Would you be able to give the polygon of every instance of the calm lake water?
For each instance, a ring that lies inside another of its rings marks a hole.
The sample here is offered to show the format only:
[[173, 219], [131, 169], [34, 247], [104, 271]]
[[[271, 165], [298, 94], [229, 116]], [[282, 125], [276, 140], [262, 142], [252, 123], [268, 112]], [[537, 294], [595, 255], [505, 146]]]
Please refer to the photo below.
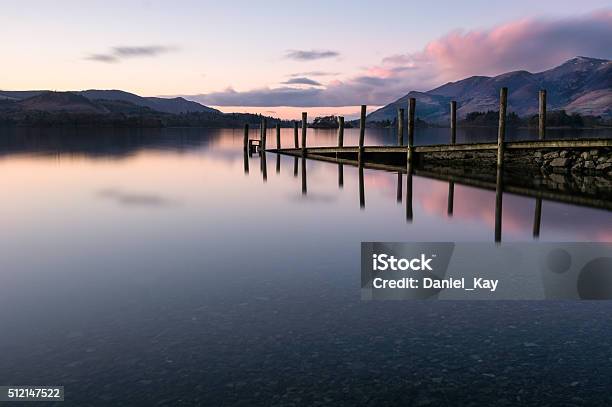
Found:
[[[240, 130], [167, 129], [161, 130], [0, 130], [0, 173], [2, 228], [0, 243], [0, 385], [65, 385], [66, 401], [60, 405], [377, 405], [612, 405], [612, 303], [608, 301], [510, 302], [361, 302], [360, 297], [360, 241], [493, 241], [495, 192], [455, 184], [453, 217], [447, 215], [448, 183], [417, 177], [413, 181], [413, 221], [406, 223], [405, 208], [396, 195], [397, 174], [364, 170], [366, 208], [360, 208], [357, 168], [344, 166], [344, 188], [338, 188], [337, 165], [307, 160], [307, 194], [302, 194], [301, 167], [296, 178], [293, 158], [267, 154], [267, 175], [264, 181], [259, 156], [250, 157], [246, 174]], [[612, 241], [612, 212], [543, 201], [540, 241]], [[503, 240], [531, 240], [535, 199], [504, 193]], [[446, 143], [448, 129], [417, 129], [417, 144]], [[368, 129], [366, 144], [391, 144], [396, 139], [392, 131]], [[309, 145], [334, 145], [334, 131], [309, 131]], [[495, 131], [459, 132], [458, 141], [495, 140]], [[345, 145], [355, 144], [357, 131], [348, 129]], [[283, 131], [283, 145], [292, 145], [292, 130]], [[535, 136], [522, 131], [510, 134], [510, 140]]]

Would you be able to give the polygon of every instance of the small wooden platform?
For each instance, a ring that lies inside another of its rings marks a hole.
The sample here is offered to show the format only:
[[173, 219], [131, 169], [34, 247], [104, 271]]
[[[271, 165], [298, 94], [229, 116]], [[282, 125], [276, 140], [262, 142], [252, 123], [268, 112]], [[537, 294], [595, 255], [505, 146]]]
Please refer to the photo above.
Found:
[[261, 148], [261, 141], [258, 139], [249, 139], [248, 142], [248, 148], [250, 152], [257, 152], [258, 149]]

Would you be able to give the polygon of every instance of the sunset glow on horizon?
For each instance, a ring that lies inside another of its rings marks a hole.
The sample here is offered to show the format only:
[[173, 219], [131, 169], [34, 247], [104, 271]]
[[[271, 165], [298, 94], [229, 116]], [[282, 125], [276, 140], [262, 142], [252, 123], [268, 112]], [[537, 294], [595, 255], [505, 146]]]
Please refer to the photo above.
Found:
[[[39, 1], [26, 11], [18, 2], [9, 2], [3, 9], [2, 36], [20, 40], [3, 42], [2, 90], [52, 90], [119, 89], [145, 96], [182, 97], [228, 112], [246, 112], [268, 114], [287, 119], [298, 118], [301, 111], [311, 111], [313, 115], [340, 114], [355, 119], [358, 105], [382, 106], [412, 90], [425, 91], [445, 83], [474, 75], [494, 75], [513, 70], [539, 71], [551, 68], [577, 55], [608, 59], [612, 57], [608, 41], [612, 34], [612, 12], [607, 1], [593, 0], [572, 4], [544, 1], [537, 4], [524, 0], [489, 8], [486, 2], [478, 0], [463, 3], [459, 6], [391, 1], [376, 7], [366, 2], [297, 2], [290, 9], [281, 2], [267, 2], [265, 8], [245, 1], [231, 6], [212, 2], [183, 2], [179, 5], [158, 1], [125, 3], [116, 1], [87, 3], [65, 1], [66, 8]], [[307, 24], [296, 16], [308, 16]]]

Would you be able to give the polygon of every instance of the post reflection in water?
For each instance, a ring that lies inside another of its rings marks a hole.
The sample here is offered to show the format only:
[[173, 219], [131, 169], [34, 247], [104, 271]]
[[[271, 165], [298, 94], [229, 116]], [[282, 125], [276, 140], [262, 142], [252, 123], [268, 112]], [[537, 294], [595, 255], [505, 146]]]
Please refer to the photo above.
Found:
[[502, 230], [502, 214], [503, 192], [503, 173], [502, 168], [498, 166], [496, 178], [496, 189], [495, 212], [495, 236], [494, 238], [495, 242], [501, 242]]
[[449, 181], [448, 199], [447, 212], [448, 216], [451, 217], [453, 216], [454, 204], [454, 182], [451, 181], [450, 183]]
[[294, 177], [297, 177], [298, 175], [298, 156], [294, 157], [294, 169], [293, 171]]
[[401, 203], [402, 201], [402, 174], [403, 173], [399, 172], [397, 174], [397, 190], [396, 199], [398, 203]]
[[538, 238], [539, 238], [540, 233], [541, 215], [542, 203], [542, 199], [540, 198], [536, 198], [535, 212], [534, 216], [533, 233], [533, 237], [537, 239]]
[[411, 223], [413, 219], [413, 209], [412, 205], [413, 195], [412, 181], [413, 175], [413, 171], [412, 165], [408, 162], [407, 169], [406, 194], [406, 220]]
[[267, 180], [267, 169], [266, 154], [267, 153], [263, 152], [261, 154], [261, 170], [263, 178], [263, 181], [266, 182]]
[[247, 174], [249, 173], [249, 157], [250, 155], [245, 148], [243, 155], [244, 157], [244, 173]]
[[307, 172], [306, 165], [306, 160], [303, 156], [301, 159], [301, 163], [302, 189], [302, 194], [305, 195], [307, 194], [307, 177], [306, 170]]
[[[494, 229], [494, 241], [498, 243], [502, 242], [503, 204], [503, 194], [505, 188], [512, 188], [512, 179], [508, 178], [504, 179], [503, 172], [503, 167], [498, 167], [495, 176], [495, 184], [490, 183], [482, 188], [488, 190], [495, 188]], [[415, 166], [409, 163], [406, 168], [406, 188], [405, 203], [406, 219], [409, 224], [414, 221], [413, 196], [413, 181]], [[534, 240], [539, 238], [541, 226], [543, 198], [534, 196], [535, 204], [532, 227]], [[365, 210], [365, 178], [364, 173], [365, 167], [363, 161], [357, 161], [358, 172], [359, 204], [361, 209]], [[302, 194], [307, 196], [307, 158], [296, 156], [294, 160], [294, 177], [298, 174], [299, 159], [302, 163], [301, 174]], [[454, 217], [454, 201], [455, 183], [462, 184], [462, 180], [453, 179], [448, 181], [447, 212], [448, 217]], [[394, 169], [396, 176], [396, 201], [401, 203], [403, 198], [403, 171]], [[261, 162], [261, 170], [264, 182], [267, 180], [267, 154], [260, 152]], [[344, 164], [337, 162], [338, 178], [338, 187], [342, 190], [344, 183]], [[249, 152], [245, 151], [243, 156], [244, 160], [244, 173], [249, 174]], [[280, 175], [280, 154], [276, 155], [276, 172]], [[506, 215], [511, 216], [513, 211]], [[430, 178], [426, 174], [424, 178]]]
[[361, 209], [365, 209], [365, 197], [364, 176], [364, 171], [363, 166], [361, 160], [359, 163], [359, 197], [360, 207]]

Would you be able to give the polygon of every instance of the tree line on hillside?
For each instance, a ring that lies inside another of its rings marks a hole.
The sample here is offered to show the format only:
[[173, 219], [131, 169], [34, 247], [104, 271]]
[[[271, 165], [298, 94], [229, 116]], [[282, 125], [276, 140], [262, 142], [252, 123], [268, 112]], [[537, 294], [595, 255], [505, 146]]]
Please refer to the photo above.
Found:
[[[582, 115], [578, 113], [573, 113], [569, 114], [564, 110], [558, 110], [554, 111], [548, 111], [546, 115], [546, 125], [549, 127], [567, 127], [574, 128], [587, 127], [608, 126], [612, 125], [612, 122], [604, 120], [601, 116]], [[467, 114], [465, 119], [459, 123], [465, 126], [497, 126], [499, 119], [499, 111], [488, 111], [486, 112], [472, 112]], [[507, 116], [506, 122], [508, 126], [517, 127], [538, 127], [539, 123], [539, 118], [538, 114], [525, 117], [519, 117], [515, 112], [510, 112]]]
[[[600, 116], [582, 115], [578, 113], [574, 113], [568, 114], [565, 110], [547, 111], [546, 124], [549, 127], [567, 127], [571, 128], [592, 127], [608, 127], [612, 126], [612, 120], [605, 120]], [[459, 121], [458, 125], [465, 127], [494, 127], [498, 125], [499, 117], [499, 111], [494, 111], [490, 110], [485, 112], [469, 112], [464, 119]], [[521, 117], [513, 112], [507, 113], [506, 122], [507, 126], [512, 127], [538, 127], [539, 123], [539, 115], [533, 115], [525, 117]], [[393, 128], [397, 127], [397, 119], [372, 122], [368, 122], [368, 127]], [[415, 121], [415, 127], [447, 127], [448, 125], [435, 124], [424, 121], [417, 117]]]
[[[246, 124], [258, 129], [264, 116], [260, 114], [238, 113], [196, 112], [176, 114], [158, 112], [152, 109], [134, 106], [120, 106], [115, 102], [102, 104], [110, 112], [102, 113], [59, 111], [48, 111], [26, 110], [15, 108], [15, 104], [0, 100], [0, 125], [9, 125], [33, 127], [123, 127], [130, 128], [135, 127], [150, 128], [175, 127], [241, 128]], [[581, 115], [577, 113], [568, 114], [565, 110], [547, 112], [547, 127], [593, 127], [612, 126], [612, 120], [605, 120], [599, 116]], [[491, 110], [484, 112], [470, 112], [459, 122], [460, 126], [486, 127], [497, 126], [499, 113]], [[507, 125], [511, 127], [538, 127], [538, 114], [527, 117], [520, 117], [511, 111], [507, 116]], [[309, 128], [339, 128], [338, 115], [315, 117]], [[295, 121], [270, 117], [266, 117], [268, 127], [272, 128], [279, 124], [283, 127], [293, 127]], [[367, 121], [367, 127], [393, 128], [397, 126], [396, 119], [380, 121]], [[429, 123], [417, 117], [415, 121], [415, 127], [439, 127], [442, 125]], [[345, 121], [345, 128], [359, 127], [359, 120]]]
[[[246, 123], [253, 128], [259, 127], [264, 116], [259, 114], [237, 113], [222, 114], [211, 112], [196, 112], [177, 114], [164, 113], [146, 109], [129, 113], [119, 112], [102, 113], [59, 111], [54, 112], [33, 110], [29, 111], [10, 109], [3, 110], [0, 106], [0, 125], [11, 126], [36, 127], [103, 127], [130, 128], [135, 127], [150, 128], [173, 127], [242, 128]], [[293, 122], [270, 117], [266, 117], [268, 127], [273, 127], [280, 123], [283, 128], [293, 126]]]

